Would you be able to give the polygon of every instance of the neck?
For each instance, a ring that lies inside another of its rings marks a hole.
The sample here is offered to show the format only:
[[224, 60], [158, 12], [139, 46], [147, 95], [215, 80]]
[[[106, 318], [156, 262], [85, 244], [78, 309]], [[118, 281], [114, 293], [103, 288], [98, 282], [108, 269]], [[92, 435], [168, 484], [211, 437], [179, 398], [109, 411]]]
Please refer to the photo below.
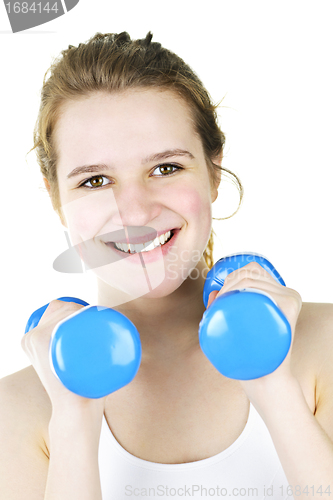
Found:
[[199, 279], [188, 278], [175, 290], [166, 296], [157, 298], [143, 297], [121, 303], [117, 301], [114, 292], [105, 282], [98, 280], [98, 304], [115, 309], [123, 314], [134, 323], [139, 333], [142, 346], [142, 362], [151, 364], [177, 362], [182, 358], [196, 352], [199, 346], [198, 337], [199, 323], [205, 310], [202, 297], [205, 279], [208, 269], [203, 259], [196, 266], [199, 271]]

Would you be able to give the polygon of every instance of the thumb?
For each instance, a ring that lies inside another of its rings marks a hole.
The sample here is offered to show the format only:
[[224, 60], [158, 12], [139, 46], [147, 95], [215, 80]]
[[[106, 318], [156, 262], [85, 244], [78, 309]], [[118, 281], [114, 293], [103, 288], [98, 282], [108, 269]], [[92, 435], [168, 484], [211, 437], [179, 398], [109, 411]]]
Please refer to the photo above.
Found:
[[216, 290], [212, 291], [209, 295], [209, 299], [208, 301], [207, 308], [208, 308], [214, 300], [219, 292], [218, 290]]

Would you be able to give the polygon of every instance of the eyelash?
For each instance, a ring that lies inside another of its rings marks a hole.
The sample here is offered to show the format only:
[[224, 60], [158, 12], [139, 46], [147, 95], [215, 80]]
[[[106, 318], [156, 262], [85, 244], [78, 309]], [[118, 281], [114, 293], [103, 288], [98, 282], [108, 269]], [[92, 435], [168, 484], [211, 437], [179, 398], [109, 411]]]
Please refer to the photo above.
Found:
[[[102, 175], [97, 175], [89, 178], [83, 181], [78, 187], [84, 187], [88, 189], [98, 189], [106, 186], [104, 185], [96, 187], [88, 186], [86, 186], [87, 183], [92, 181], [94, 179], [103, 178], [107, 178], [106, 176]], [[180, 170], [183, 170], [183, 167], [168, 163], [169, 164], [163, 164], [159, 165], [153, 169], [155, 170], [162, 167], [172, 167], [177, 170], [165, 175], [157, 175], [157, 177], [167, 177], [171, 176]], [[111, 184], [112, 183], [109, 183], [105, 185]]]

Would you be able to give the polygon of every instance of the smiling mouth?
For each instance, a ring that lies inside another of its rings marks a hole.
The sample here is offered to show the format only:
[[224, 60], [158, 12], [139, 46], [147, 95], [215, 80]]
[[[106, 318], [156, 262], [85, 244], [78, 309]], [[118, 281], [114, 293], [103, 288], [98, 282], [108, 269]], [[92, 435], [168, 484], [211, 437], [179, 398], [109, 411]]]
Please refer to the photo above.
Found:
[[153, 250], [158, 247], [165, 245], [169, 241], [171, 240], [175, 233], [175, 230], [170, 230], [163, 234], [153, 240], [148, 241], [144, 243], [137, 244], [112, 242], [111, 244], [114, 248], [124, 253], [131, 254], [143, 252], [148, 252]]

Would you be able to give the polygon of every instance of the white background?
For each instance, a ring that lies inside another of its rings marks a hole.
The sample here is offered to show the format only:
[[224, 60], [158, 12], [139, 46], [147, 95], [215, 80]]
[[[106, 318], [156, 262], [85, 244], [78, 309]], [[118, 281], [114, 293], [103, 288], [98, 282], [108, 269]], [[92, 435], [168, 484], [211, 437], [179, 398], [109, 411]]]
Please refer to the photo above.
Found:
[[[45, 71], [62, 49], [86, 40], [97, 32], [128, 32], [134, 38], [143, 38], [150, 29], [155, 40], [177, 53], [194, 68], [216, 102], [224, 97], [220, 112], [220, 123], [227, 137], [224, 165], [239, 175], [245, 188], [244, 202], [238, 214], [229, 220], [213, 223], [219, 239], [216, 243], [214, 260], [224, 255], [245, 250], [258, 252], [269, 258], [284, 278], [287, 285], [297, 290], [305, 302], [333, 302], [331, 259], [332, 255], [333, 109], [332, 88], [333, 10], [330, 2], [208, 0], [204, 2], [128, 0], [124, 2], [108, 0], [80, 0], [79, 4], [66, 15], [40, 27], [16, 34], [11, 33], [4, 5], [0, 3], [0, 43], [1, 65], [0, 91], [1, 127], [1, 287], [2, 291], [0, 341], [0, 378], [30, 364], [20, 346], [26, 322], [33, 310], [59, 296], [70, 294], [94, 303], [94, 281], [88, 275], [68, 275], [56, 273], [51, 266], [55, 257], [67, 248], [65, 235], [43, 187], [34, 154], [26, 155], [32, 145], [32, 134], [39, 104], [39, 93]], [[214, 217], [224, 217], [235, 211], [238, 201], [236, 188], [226, 181], [220, 189], [218, 201], [214, 205]]]

